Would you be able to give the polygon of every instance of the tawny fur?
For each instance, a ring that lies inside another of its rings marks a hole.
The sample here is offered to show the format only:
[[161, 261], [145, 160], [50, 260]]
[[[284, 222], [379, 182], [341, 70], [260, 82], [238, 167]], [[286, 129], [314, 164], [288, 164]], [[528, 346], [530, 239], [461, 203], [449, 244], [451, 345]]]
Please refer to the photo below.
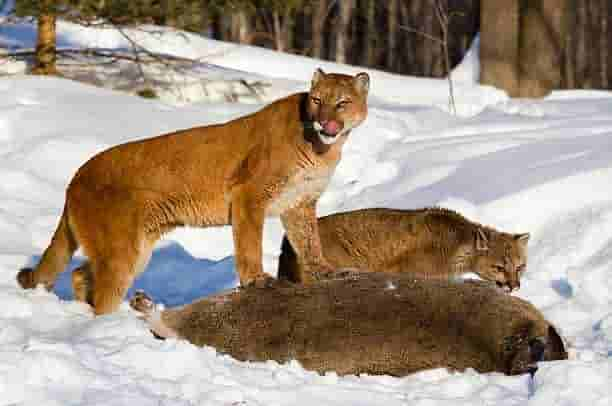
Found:
[[241, 361], [257, 361], [274, 360], [280, 362], [298, 360], [304, 368], [321, 372], [334, 371], [341, 375], [365, 373], [401, 376], [425, 369], [444, 367], [454, 370], [473, 368], [481, 372], [499, 371], [509, 375], [535, 371], [536, 361], [567, 359], [564, 344], [554, 328], [534, 306], [520, 299], [504, 293], [489, 283], [478, 281], [453, 282], [446, 280], [416, 280], [405, 274], [359, 273], [344, 279], [335, 279], [329, 274], [309, 285], [296, 285], [276, 280], [267, 287], [259, 288], [252, 286], [229, 293], [203, 299], [182, 307], [154, 313], [149, 316], [151, 330], [157, 335], [182, 338], [200, 346], [208, 345]]
[[[528, 234], [509, 234], [472, 222], [456, 212], [440, 208], [428, 208], [416, 210], [400, 210], [377, 208], [335, 214], [318, 219], [318, 227], [324, 256], [328, 263], [336, 268], [354, 268], [371, 271], [400, 272], [427, 278], [446, 278], [469, 272], [475, 273], [486, 280], [493, 281], [511, 290], [520, 287], [520, 277], [526, 267]], [[305, 273], [302, 261], [286, 238], [282, 242], [282, 252], [279, 260], [278, 277], [295, 282], [307, 282], [310, 274]]]
[[292, 95], [271, 104], [258, 112], [223, 124], [194, 128], [117, 146], [95, 156], [82, 166], [69, 184], [64, 211], [52, 240], [35, 270], [21, 270], [17, 278], [22, 287], [31, 288], [40, 283], [51, 289], [57, 276], [65, 267], [75, 250], [81, 246], [89, 261], [72, 275], [76, 299], [91, 302], [97, 315], [116, 310], [132, 281], [146, 266], [155, 243], [163, 233], [182, 225], [204, 227], [232, 224], [237, 269], [242, 285], [265, 277], [262, 268], [262, 232], [265, 215], [280, 215], [296, 250], [311, 259], [307, 265], [313, 270], [329, 269], [321, 254], [315, 211], [316, 201], [325, 188], [341, 156], [342, 147], [350, 131], [366, 118], [369, 81], [367, 74], [356, 75], [326, 74], [319, 70], [314, 75], [310, 92]]

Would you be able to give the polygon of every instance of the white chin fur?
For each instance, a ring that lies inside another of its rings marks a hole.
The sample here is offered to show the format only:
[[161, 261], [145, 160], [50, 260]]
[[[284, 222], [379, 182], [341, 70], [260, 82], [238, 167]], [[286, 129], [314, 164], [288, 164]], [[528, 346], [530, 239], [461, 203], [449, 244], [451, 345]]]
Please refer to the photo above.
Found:
[[329, 145], [333, 144], [337, 141], [341, 134], [341, 132], [332, 137], [324, 135], [322, 132], [319, 132], [317, 133], [321, 142], [327, 145]]
[[[318, 130], [317, 129], [317, 133], [321, 142], [327, 145], [329, 145], [333, 144], [342, 136], [347, 133], [353, 127], [345, 124], [345, 127], [334, 136], [327, 136], [323, 134], [322, 129]], [[316, 130], [316, 125], [315, 128]]]

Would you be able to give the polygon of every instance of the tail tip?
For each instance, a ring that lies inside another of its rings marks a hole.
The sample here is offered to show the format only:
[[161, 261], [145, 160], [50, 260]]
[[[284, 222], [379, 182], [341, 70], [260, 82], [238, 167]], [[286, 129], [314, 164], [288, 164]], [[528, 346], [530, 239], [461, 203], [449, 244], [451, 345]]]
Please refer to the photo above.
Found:
[[24, 289], [32, 289], [36, 287], [36, 284], [34, 276], [34, 270], [31, 268], [23, 268], [19, 270], [16, 279], [20, 286]]

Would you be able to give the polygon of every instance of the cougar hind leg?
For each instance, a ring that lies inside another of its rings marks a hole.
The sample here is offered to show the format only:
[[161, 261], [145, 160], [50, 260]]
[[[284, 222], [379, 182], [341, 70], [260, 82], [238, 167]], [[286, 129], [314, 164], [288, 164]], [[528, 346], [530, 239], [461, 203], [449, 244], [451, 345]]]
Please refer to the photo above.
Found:
[[93, 288], [93, 276], [90, 263], [86, 261], [85, 263], [73, 271], [71, 278], [72, 278], [72, 287], [75, 300], [87, 303], [91, 305], [93, 304], [92, 298]]
[[153, 243], [146, 241], [140, 242], [138, 250], [134, 250], [132, 246], [126, 238], [125, 245], [126, 249], [121, 249], [103, 258], [90, 257], [89, 271], [77, 273], [77, 279], [84, 275], [87, 282], [87, 300], [93, 307], [95, 314], [99, 315], [116, 311], [119, 307], [136, 276], [144, 270], [150, 258], [153, 247]]
[[121, 190], [110, 187], [103, 187], [94, 191], [78, 184], [71, 189], [73, 191], [71, 203], [74, 211], [73, 221], [83, 252], [90, 262], [77, 269], [73, 275], [73, 287], [76, 299], [86, 301], [93, 307], [94, 313], [98, 315], [112, 312], [118, 309], [134, 279], [145, 267], [151, 255], [152, 249], [158, 235], [147, 231], [146, 223], [147, 209], [144, 203], [148, 197], [139, 191]]

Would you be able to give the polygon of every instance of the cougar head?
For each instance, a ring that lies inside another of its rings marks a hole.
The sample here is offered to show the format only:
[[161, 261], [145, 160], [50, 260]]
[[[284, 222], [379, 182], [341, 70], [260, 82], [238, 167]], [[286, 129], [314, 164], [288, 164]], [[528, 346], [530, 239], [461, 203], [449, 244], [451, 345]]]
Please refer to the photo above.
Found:
[[348, 134], [350, 130], [361, 124], [367, 116], [367, 99], [369, 88], [369, 76], [365, 73], [360, 73], [354, 76], [334, 73], [326, 73], [318, 69], [313, 76], [306, 106], [306, 111], [319, 140], [324, 144], [329, 145], [333, 144], [343, 136]]
[[493, 281], [500, 287], [509, 292], [520, 288], [520, 278], [526, 269], [527, 257], [527, 245], [529, 238], [529, 234], [513, 234], [493, 232], [486, 233], [479, 228], [475, 236], [475, 259], [473, 269], [476, 274], [487, 280]]

